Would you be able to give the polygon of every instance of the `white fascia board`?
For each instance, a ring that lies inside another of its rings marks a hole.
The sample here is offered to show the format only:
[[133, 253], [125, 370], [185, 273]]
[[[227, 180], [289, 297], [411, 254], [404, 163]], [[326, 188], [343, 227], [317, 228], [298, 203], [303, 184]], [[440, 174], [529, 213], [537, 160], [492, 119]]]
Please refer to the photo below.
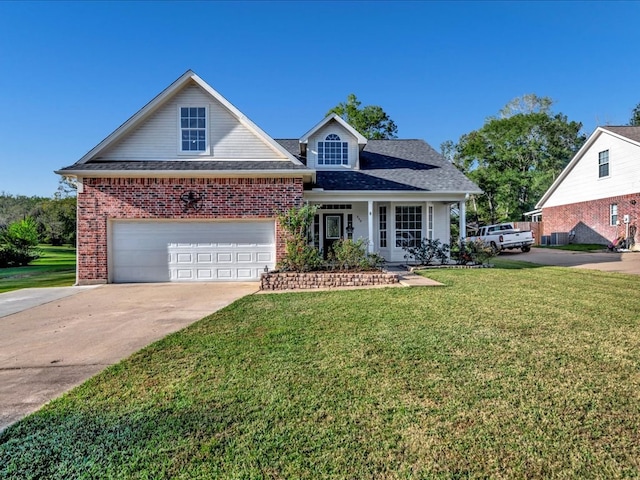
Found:
[[535, 206], [536, 209], [540, 209], [544, 208], [544, 204], [567, 176], [572, 171], [575, 166], [602, 133], [605, 133], [613, 135], [614, 134], [598, 126], [585, 143], [579, 150], [544, 194]]
[[191, 70], [188, 70], [168, 87], [154, 98], [80, 159], [76, 164], [83, 164], [96, 156], [132, 130], [166, 102], [189, 82], [193, 81], [231, 112], [238, 120], [252, 132], [260, 137], [277, 153], [296, 164], [303, 165], [300, 161], [258, 127], [235, 107]]
[[356, 137], [359, 145], [366, 145], [367, 139], [343, 119], [335, 113], [326, 117], [319, 122], [301, 137], [300, 138], [300, 143], [308, 143], [308, 139], [314, 134], [328, 123], [333, 120], [337, 122], [353, 135]]
[[303, 191], [303, 199], [306, 201], [330, 202], [341, 201], [366, 201], [371, 200], [388, 202], [403, 201], [411, 201], [452, 202], [458, 202], [466, 199], [466, 192], [426, 192], [404, 191], [341, 191], [313, 189]]
[[71, 177], [94, 178], [300, 178], [313, 180], [315, 176], [315, 171], [309, 170], [280, 170], [271, 172], [262, 170], [239, 170], [217, 171], [189, 170], [76, 170], [65, 170], [63, 171], [54, 171], [55, 174]]

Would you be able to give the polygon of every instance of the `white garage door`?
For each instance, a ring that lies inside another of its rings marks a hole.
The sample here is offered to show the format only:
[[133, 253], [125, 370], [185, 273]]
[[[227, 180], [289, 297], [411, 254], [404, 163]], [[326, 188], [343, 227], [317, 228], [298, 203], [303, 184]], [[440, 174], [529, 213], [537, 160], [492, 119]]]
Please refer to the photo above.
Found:
[[275, 225], [273, 221], [229, 222], [136, 222], [116, 221], [112, 224], [111, 247], [111, 281], [116, 283], [133, 282], [206, 281], [245, 281], [258, 280], [265, 267], [275, 268]]

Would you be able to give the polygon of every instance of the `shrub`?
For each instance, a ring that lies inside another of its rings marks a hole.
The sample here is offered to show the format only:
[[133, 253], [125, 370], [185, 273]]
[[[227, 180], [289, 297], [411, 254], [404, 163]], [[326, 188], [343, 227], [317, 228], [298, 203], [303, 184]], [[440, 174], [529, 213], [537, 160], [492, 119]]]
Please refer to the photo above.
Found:
[[277, 268], [283, 271], [305, 272], [321, 268], [323, 261], [321, 254], [316, 248], [308, 244], [307, 234], [312, 224], [314, 216], [317, 210], [317, 206], [305, 205], [298, 208], [294, 207], [283, 213], [278, 213], [277, 218], [280, 225], [287, 234], [285, 245], [285, 254], [282, 260], [278, 263]]
[[335, 242], [328, 256], [329, 261], [325, 262], [320, 251], [315, 247], [309, 244], [308, 234], [318, 207], [309, 205], [296, 208], [292, 208], [283, 213], [278, 213], [277, 217], [280, 226], [287, 234], [284, 257], [278, 262], [277, 267], [280, 271], [305, 272], [325, 269], [352, 270], [358, 271], [380, 269], [384, 263], [384, 258], [378, 254], [368, 254], [366, 250], [367, 241], [363, 239], [354, 240], [348, 239], [342, 239]]
[[14, 222], [0, 232], [0, 267], [6, 267], [25, 266], [40, 256], [40, 252], [37, 248], [38, 242], [38, 231], [36, 222], [30, 217], [27, 217], [20, 221]]
[[408, 253], [405, 254], [405, 260], [413, 259], [420, 265], [430, 265], [434, 259], [438, 259], [441, 264], [448, 262], [450, 248], [448, 244], [442, 244], [439, 239], [428, 239], [424, 238], [417, 246], [410, 246], [406, 245], [401, 248]]
[[384, 258], [377, 253], [367, 254], [367, 240], [363, 239], [354, 240], [350, 239], [342, 239], [335, 242], [329, 255], [329, 266], [334, 269], [345, 270], [358, 271], [380, 269], [384, 263]]
[[470, 257], [472, 262], [478, 264], [483, 264], [498, 254], [490, 245], [486, 245], [485, 243], [478, 239], [474, 241], [468, 241], [463, 244], [466, 252]]

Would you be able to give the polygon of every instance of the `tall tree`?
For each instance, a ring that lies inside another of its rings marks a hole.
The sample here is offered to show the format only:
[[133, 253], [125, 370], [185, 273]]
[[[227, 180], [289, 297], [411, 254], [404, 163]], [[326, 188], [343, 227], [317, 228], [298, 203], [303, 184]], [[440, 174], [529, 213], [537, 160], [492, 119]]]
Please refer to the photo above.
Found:
[[346, 102], [340, 103], [327, 112], [327, 116], [334, 113], [338, 115], [351, 125], [359, 132], [368, 139], [388, 139], [397, 137], [397, 127], [394, 122], [380, 106], [371, 105], [360, 107], [361, 103], [357, 98], [355, 94], [349, 94]]
[[636, 105], [636, 106], [632, 111], [632, 115], [630, 120], [629, 123], [630, 126], [640, 126], [640, 103]]
[[469, 215], [483, 223], [494, 223], [521, 220], [523, 213], [531, 209], [587, 138], [580, 133], [581, 123], [568, 120], [565, 115], [552, 113], [551, 108], [552, 101], [547, 97], [527, 96], [512, 100], [500, 113], [500, 118], [490, 117], [480, 129], [461, 136], [457, 144], [443, 143], [443, 153], [448, 153], [454, 164], [478, 184], [484, 193], [473, 199]]

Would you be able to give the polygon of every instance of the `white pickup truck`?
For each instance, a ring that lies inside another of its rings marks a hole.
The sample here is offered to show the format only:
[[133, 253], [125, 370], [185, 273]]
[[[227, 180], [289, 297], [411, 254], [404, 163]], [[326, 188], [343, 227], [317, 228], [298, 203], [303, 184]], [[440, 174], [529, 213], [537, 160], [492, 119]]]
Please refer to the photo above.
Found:
[[501, 223], [503, 224], [491, 225], [481, 227], [475, 236], [466, 237], [468, 241], [482, 241], [485, 245], [489, 245], [497, 252], [507, 249], [511, 249], [520, 248], [523, 253], [529, 252], [534, 242], [534, 234], [530, 231], [524, 231], [514, 228], [513, 224], [509, 223]]

